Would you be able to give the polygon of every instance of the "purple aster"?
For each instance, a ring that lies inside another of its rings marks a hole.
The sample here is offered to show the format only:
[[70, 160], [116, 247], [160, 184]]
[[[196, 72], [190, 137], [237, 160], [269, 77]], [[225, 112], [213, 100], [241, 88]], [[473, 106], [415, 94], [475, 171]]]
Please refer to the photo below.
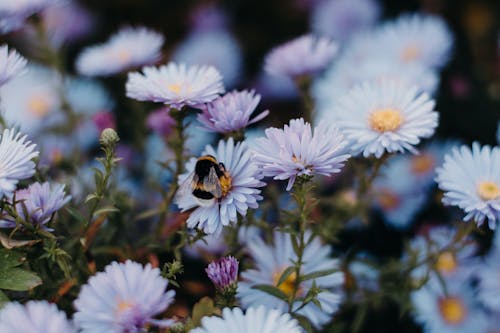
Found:
[[127, 96], [140, 101], [145, 101], [160, 102], [170, 106], [172, 108], [180, 109], [185, 106], [198, 107], [203, 104], [213, 101], [219, 94], [224, 92], [224, 88], [222, 82], [222, 77], [218, 71], [212, 66], [188, 66], [184, 64], [172, 63], [158, 67], [146, 67], [142, 69], [142, 73], [137, 72], [129, 73], [126, 85]]
[[168, 281], [162, 277], [159, 268], [152, 268], [149, 263], [144, 267], [140, 264], [129, 260], [124, 263], [114, 262], [105, 267], [105, 272], [100, 272], [90, 278], [87, 284], [83, 286], [74, 304], [77, 311], [74, 316], [75, 323], [82, 333], [111, 332], [143, 332], [146, 326], [153, 325], [161, 327], [166, 327], [172, 324], [172, 320], [154, 320], [154, 316], [161, 313], [172, 303], [175, 292], [171, 290], [165, 293]]
[[287, 191], [291, 189], [297, 177], [319, 174], [327, 176], [339, 172], [350, 155], [345, 153], [345, 147], [347, 143], [338, 129], [333, 126], [329, 127], [322, 123], [314, 129], [314, 135], [310, 124], [301, 118], [291, 120], [289, 125], [285, 125], [284, 129], [270, 128], [265, 131], [266, 137], [256, 139], [254, 159], [262, 170], [264, 176], [273, 177], [280, 180], [288, 179]]
[[260, 181], [261, 175], [258, 167], [253, 160], [245, 142], [235, 143], [231, 137], [228, 141], [221, 140], [216, 150], [211, 145], [207, 145], [202, 155], [212, 155], [219, 162], [224, 164], [227, 174], [226, 181], [221, 198], [201, 201], [194, 196], [190, 186], [197, 160], [193, 158], [187, 163], [186, 168], [187, 172], [179, 177], [180, 189], [176, 196], [175, 202], [182, 211], [193, 209], [187, 221], [187, 225], [191, 228], [197, 227], [208, 234], [220, 234], [223, 227], [237, 222], [237, 214], [245, 216], [249, 207], [255, 210], [258, 206], [257, 200], [262, 200], [259, 187], [266, 185]]
[[169, 115], [169, 108], [162, 108], [157, 110], [156, 110], [149, 114], [146, 120], [147, 127], [157, 134], [161, 136], [168, 136], [172, 131], [175, 124], [175, 120]]
[[[19, 190], [15, 192], [16, 210], [19, 216], [26, 221], [31, 223], [45, 230], [52, 230], [45, 226], [52, 219], [54, 214], [66, 204], [68, 203], [72, 196], [66, 196], [63, 184], [51, 184], [47, 182], [43, 183], [36, 182], [32, 184], [26, 189]], [[15, 218], [11, 217], [7, 217], [0, 220], [0, 227], [6, 227], [8, 228], [16, 226]]]
[[17, 29], [21, 28], [27, 18], [36, 13], [62, 0], [5, 0], [0, 2], [0, 33], [7, 33]]
[[27, 140], [27, 135], [23, 136], [12, 129], [5, 129], [2, 134], [0, 140], [0, 196], [9, 195], [14, 191], [19, 180], [28, 178], [34, 175], [35, 171], [35, 163], [31, 160], [38, 156], [39, 152], [35, 151], [36, 145]]
[[26, 59], [21, 56], [14, 50], [9, 50], [7, 45], [0, 46], [0, 86], [4, 84], [14, 77], [23, 73], [27, 63]]
[[266, 56], [265, 63], [265, 70], [270, 74], [295, 78], [306, 75], [312, 75], [317, 73], [327, 67], [337, 53], [338, 45], [326, 38], [317, 37], [310, 35], [306, 35], [295, 39], [275, 48]]
[[162, 35], [143, 27], [137, 28], [125, 27], [109, 39], [106, 43], [90, 47], [84, 50], [79, 56], [76, 61], [76, 69], [80, 74], [88, 76], [107, 76], [119, 73], [129, 69], [153, 63], [160, 59], [161, 55], [161, 50], [164, 40]]
[[227, 133], [243, 129], [249, 125], [261, 120], [269, 114], [268, 110], [264, 111], [250, 120], [250, 116], [255, 110], [260, 101], [261, 96], [252, 91], [245, 91], [240, 92], [236, 91], [230, 92], [208, 104], [202, 109], [202, 113], [198, 114], [198, 120], [202, 123], [204, 128], [212, 132]]
[[216, 261], [211, 262], [205, 270], [209, 278], [218, 290], [224, 290], [230, 287], [235, 285], [238, 277], [238, 260], [231, 256], [227, 256]]
[[45, 301], [29, 301], [24, 305], [17, 303], [8, 303], [0, 312], [0, 332], [5, 333], [74, 333], [77, 331], [68, 320], [65, 313], [59, 310], [56, 306]]

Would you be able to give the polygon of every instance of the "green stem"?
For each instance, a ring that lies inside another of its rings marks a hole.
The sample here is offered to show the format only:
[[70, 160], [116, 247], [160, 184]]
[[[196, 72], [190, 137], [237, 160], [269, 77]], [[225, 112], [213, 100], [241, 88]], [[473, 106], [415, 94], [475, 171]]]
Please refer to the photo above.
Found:
[[311, 81], [310, 77], [300, 77], [295, 79], [295, 81], [300, 93], [304, 107], [304, 120], [312, 124], [313, 122], [314, 105], [314, 101], [310, 93]]

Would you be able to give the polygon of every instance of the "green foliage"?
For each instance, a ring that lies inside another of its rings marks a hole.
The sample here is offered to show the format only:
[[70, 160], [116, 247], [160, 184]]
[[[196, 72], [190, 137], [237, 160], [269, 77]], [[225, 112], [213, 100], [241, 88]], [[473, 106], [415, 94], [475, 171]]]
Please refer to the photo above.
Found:
[[0, 289], [18, 291], [26, 291], [34, 288], [42, 283], [42, 281], [38, 275], [24, 268], [19, 267], [25, 263], [26, 259], [23, 253], [17, 252], [13, 250], [0, 249]]

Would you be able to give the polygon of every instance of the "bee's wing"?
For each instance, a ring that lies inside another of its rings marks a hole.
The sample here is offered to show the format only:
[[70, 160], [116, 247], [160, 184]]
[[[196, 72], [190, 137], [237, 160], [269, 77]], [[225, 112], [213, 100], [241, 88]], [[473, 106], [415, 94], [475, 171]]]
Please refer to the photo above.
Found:
[[215, 170], [213, 166], [212, 168], [211, 166], [210, 171], [208, 176], [204, 178], [203, 183], [204, 189], [208, 192], [212, 193], [216, 198], [220, 198], [222, 195], [222, 190], [220, 182]]
[[176, 194], [176, 196], [186, 195], [187, 194], [191, 194], [195, 187], [197, 182], [198, 182], [198, 177], [195, 173], [194, 171], [190, 173], [180, 185], [178, 190]]

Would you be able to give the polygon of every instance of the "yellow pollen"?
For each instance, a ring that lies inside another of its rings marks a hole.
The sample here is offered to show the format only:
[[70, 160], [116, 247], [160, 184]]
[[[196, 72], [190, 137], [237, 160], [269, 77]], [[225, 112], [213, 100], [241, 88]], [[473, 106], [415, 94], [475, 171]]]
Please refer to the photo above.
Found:
[[178, 83], [176, 84], [171, 84], [167, 85], [167, 89], [172, 92], [176, 94], [178, 94], [180, 93], [182, 89], [182, 85]]
[[122, 312], [130, 309], [134, 305], [130, 302], [124, 301], [120, 301], [118, 304], [117, 308], [117, 312]]
[[465, 319], [467, 312], [467, 310], [462, 302], [459, 298], [453, 297], [444, 297], [439, 300], [439, 310], [442, 316], [445, 321], [452, 325], [457, 325], [461, 323]]
[[[294, 291], [295, 289], [296, 277], [296, 273], [294, 272], [289, 275], [278, 287], [277, 285], [278, 281], [281, 276], [283, 272], [281, 269], [273, 274], [273, 284], [277, 286], [277, 288], [281, 290], [283, 293], [289, 297], [293, 296]], [[296, 294], [300, 294], [300, 287]]]
[[457, 267], [457, 263], [454, 254], [450, 252], [443, 252], [443, 253], [439, 255], [435, 264], [436, 269], [441, 273], [451, 273], [455, 271]]
[[116, 59], [122, 63], [128, 62], [130, 59], [130, 53], [126, 50], [121, 49], [123, 50], [118, 50], [118, 52], [116, 52]]
[[63, 159], [63, 154], [61, 150], [59, 149], [54, 149], [51, 154], [52, 159], [53, 163], [60, 163]]
[[423, 155], [418, 155], [413, 157], [412, 159], [411, 166], [411, 170], [414, 174], [421, 175], [425, 174], [429, 172], [434, 169], [435, 165], [435, 160], [431, 154], [421, 154]]
[[401, 59], [405, 62], [411, 62], [419, 58], [421, 54], [421, 50], [415, 45], [408, 45], [403, 51], [401, 55]]
[[394, 131], [398, 129], [403, 122], [403, 118], [400, 111], [395, 109], [389, 108], [384, 109], [379, 109], [373, 112], [369, 117], [369, 121], [371, 128], [377, 131], [382, 133], [390, 131]]
[[40, 95], [36, 95], [31, 97], [28, 101], [28, 108], [31, 113], [39, 117], [42, 117], [48, 114], [49, 110], [49, 104], [47, 100], [47, 99]]
[[496, 183], [489, 181], [483, 181], [485, 182], [480, 182], [477, 187], [477, 191], [482, 200], [494, 200], [499, 198], [500, 196], [500, 189]]
[[382, 190], [380, 194], [378, 196], [378, 200], [379, 204], [384, 210], [389, 211], [394, 209], [398, 207], [400, 203], [400, 201], [397, 195], [391, 191], [387, 190]]
[[223, 176], [219, 179], [221, 185], [222, 191], [222, 196], [225, 196], [230, 190], [232, 186], [232, 178], [229, 173], [230, 172], [225, 171]]

